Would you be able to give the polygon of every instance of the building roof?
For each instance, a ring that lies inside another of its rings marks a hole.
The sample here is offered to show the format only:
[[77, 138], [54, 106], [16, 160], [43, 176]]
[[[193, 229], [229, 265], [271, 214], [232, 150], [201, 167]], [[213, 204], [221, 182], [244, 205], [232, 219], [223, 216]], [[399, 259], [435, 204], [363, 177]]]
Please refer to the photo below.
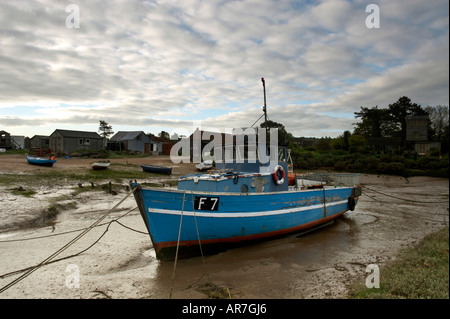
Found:
[[56, 129], [53, 133], [58, 132], [64, 137], [84, 138], [94, 138], [101, 139], [101, 136], [96, 132], [79, 131], [69, 130]]
[[142, 131], [120, 131], [110, 138], [110, 141], [123, 141], [136, 139], [139, 135], [144, 134], [144, 135], [146, 134]]
[[170, 142], [170, 140], [165, 139], [154, 135], [150, 133], [151, 134], [147, 134], [149, 137], [153, 142], [162, 143]]
[[46, 135], [35, 135], [30, 139], [41, 138], [47, 139], [50, 137]]

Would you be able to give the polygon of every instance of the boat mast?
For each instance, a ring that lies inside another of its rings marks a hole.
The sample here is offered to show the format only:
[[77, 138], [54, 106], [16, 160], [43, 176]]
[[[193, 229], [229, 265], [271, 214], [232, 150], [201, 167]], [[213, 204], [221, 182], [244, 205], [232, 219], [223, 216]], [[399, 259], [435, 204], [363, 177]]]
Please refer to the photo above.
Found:
[[261, 78], [262, 83], [263, 85], [264, 99], [264, 103], [263, 110], [265, 118], [265, 124], [266, 138], [266, 142], [268, 142], [268, 135], [267, 118], [267, 112], [266, 99], [265, 82], [264, 78]]

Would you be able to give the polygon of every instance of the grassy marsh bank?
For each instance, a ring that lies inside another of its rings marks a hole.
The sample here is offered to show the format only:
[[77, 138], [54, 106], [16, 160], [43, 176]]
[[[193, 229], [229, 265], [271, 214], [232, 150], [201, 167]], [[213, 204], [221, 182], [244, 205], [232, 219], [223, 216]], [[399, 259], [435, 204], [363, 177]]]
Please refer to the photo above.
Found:
[[430, 234], [424, 237], [417, 246], [403, 250], [394, 261], [384, 267], [380, 267], [380, 288], [367, 288], [361, 285], [351, 287], [350, 292], [350, 297], [356, 299], [449, 299], [449, 226]]

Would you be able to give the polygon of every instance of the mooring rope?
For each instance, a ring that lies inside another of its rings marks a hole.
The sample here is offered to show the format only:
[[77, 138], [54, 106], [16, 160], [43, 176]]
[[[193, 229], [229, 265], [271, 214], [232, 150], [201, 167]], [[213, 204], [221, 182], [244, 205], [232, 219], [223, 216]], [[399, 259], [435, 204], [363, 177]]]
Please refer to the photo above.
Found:
[[381, 192], [368, 187], [364, 185], [361, 186], [366, 189], [367, 189], [376, 193], [378, 193], [385, 196], [401, 200], [406, 201], [418, 203], [431, 204], [446, 203], [450, 202], [448, 200], [446, 201], [421, 201], [408, 199], [402, 198], [387, 194]]
[[30, 269], [22, 275], [14, 280], [10, 283], [0, 289], [0, 293], [2, 293], [22, 280], [38, 269], [44, 265], [49, 263], [55, 257], [68, 248], [94, 228], [112, 212], [131, 195], [135, 191], [136, 187], [131, 190], [131, 192], [112, 208], [89, 227], [85, 229], [82, 233], [77, 236], [57, 251], [40, 263]]
[[[123, 217], [127, 215], [132, 211], [138, 207], [136, 206], [127, 212], [116, 219], [112, 220], [112, 221], [100, 224], [95, 227], [98, 227], [108, 225], [106, 229], [100, 236], [97, 240], [88, 247], [74, 254], [64, 257], [52, 260], [44, 264], [46, 265], [64, 260], [78, 256], [85, 252], [91, 248], [100, 241], [101, 238], [108, 232], [109, 228], [109, 227], [113, 222], [117, 223], [123, 227], [130, 230], [147, 235], [149, 234], [147, 233], [136, 230], [121, 223], [118, 220]], [[0, 275], [0, 279], [6, 278], [6, 277], [21, 273], [26, 271], [37, 266], [31, 266], [26, 268], [18, 270], [3, 274]], [[84, 229], [77, 230], [80, 231], [85, 229], [87, 228], [82, 228]], [[66, 232], [64, 233], [69, 233], [74, 231], [69, 231], [71, 232]]]
[[204, 264], [206, 264], [203, 253], [202, 248], [201, 242], [198, 229], [196, 217], [195, 210], [195, 204], [193, 192], [191, 191], [193, 207], [194, 218], [197, 234], [199, 245], [200, 251], [202, 258]]
[[[51, 234], [39, 236], [31, 237], [16, 239], [12, 239], [0, 240], [0, 243], [18, 242], [25, 241], [41, 239], [58, 236], [65, 235], [71, 233], [79, 232], [84, 230], [88, 228], [86, 227], [84, 228], [83, 228], [62, 232]], [[119, 219], [127, 215], [132, 211], [139, 207], [135, 205], [135, 207], [131, 209], [126, 213], [115, 220], [116, 222], [125, 228], [127, 228], [135, 232], [140, 233], [147, 235], [149, 233], [140, 231], [124, 225], [117, 221]], [[100, 227], [109, 224], [109, 222], [107, 222], [96, 225], [96, 227]]]
[[[403, 211], [404, 210], [395, 209], [391, 202], [386, 201], [382, 201], [374, 197], [367, 194], [367, 192], [364, 192], [363, 195], [380, 204], [387, 204], [392, 209], [396, 212], [403, 214], [410, 215], [412, 215], [412, 213]], [[427, 220], [438, 223], [441, 222], [448, 224], [448, 221], [445, 220], [445, 217], [444, 218], [443, 220], [439, 220], [425, 217], [415, 214], [413, 214], [415, 218], [419, 218], [423, 220]], [[447, 217], [450, 215], [447, 213], [433, 213], [433, 216], [445, 216]], [[394, 196], [390, 196], [386, 194], [369, 189], [369, 190], [379, 194], [384, 195], [388, 197], [392, 197]], [[445, 202], [422, 202], [416, 201], [414, 202], [425, 203], [447, 203]], [[397, 199], [401, 199], [401, 198], [393, 197], [395, 198]]]
[[171, 299], [172, 298], [173, 286], [175, 274], [176, 267], [177, 263], [179, 247], [181, 231], [182, 227], [182, 223], [184, 208], [185, 198], [186, 192], [184, 192], [183, 195], [182, 209], [181, 212], [179, 229], [178, 236], [176, 251], [174, 265], [171, 281], [171, 286], [170, 290], [169, 299]]

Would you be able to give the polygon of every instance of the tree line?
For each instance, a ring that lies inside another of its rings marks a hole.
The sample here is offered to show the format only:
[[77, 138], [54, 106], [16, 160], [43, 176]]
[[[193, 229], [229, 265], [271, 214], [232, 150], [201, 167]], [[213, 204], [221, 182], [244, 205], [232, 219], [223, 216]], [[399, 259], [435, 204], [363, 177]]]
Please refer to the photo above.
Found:
[[[361, 107], [360, 111], [354, 113], [356, 119], [361, 120], [353, 124], [355, 128], [353, 132], [347, 131], [335, 138], [325, 137], [318, 139], [314, 146], [301, 148], [297, 143], [293, 135], [286, 131], [282, 124], [270, 121], [266, 122], [268, 127], [277, 127], [279, 131], [278, 141], [280, 145], [287, 145], [290, 149], [295, 168], [301, 170], [326, 168], [341, 171], [348, 171], [405, 175], [414, 175], [423, 174], [448, 177], [449, 129], [449, 106], [428, 106], [424, 108], [413, 102], [407, 97], [403, 96], [393, 103], [384, 108], [374, 107]], [[423, 116], [427, 118], [427, 134], [429, 142], [440, 142], [441, 146], [440, 150], [434, 150], [429, 157], [418, 157], [414, 150], [414, 143], [407, 140], [407, 129], [406, 120], [408, 116]], [[380, 152], [370, 147], [369, 141], [374, 138], [383, 139], [396, 138], [399, 142], [399, 148], [392, 152]], [[265, 123], [260, 125], [265, 128]]]

